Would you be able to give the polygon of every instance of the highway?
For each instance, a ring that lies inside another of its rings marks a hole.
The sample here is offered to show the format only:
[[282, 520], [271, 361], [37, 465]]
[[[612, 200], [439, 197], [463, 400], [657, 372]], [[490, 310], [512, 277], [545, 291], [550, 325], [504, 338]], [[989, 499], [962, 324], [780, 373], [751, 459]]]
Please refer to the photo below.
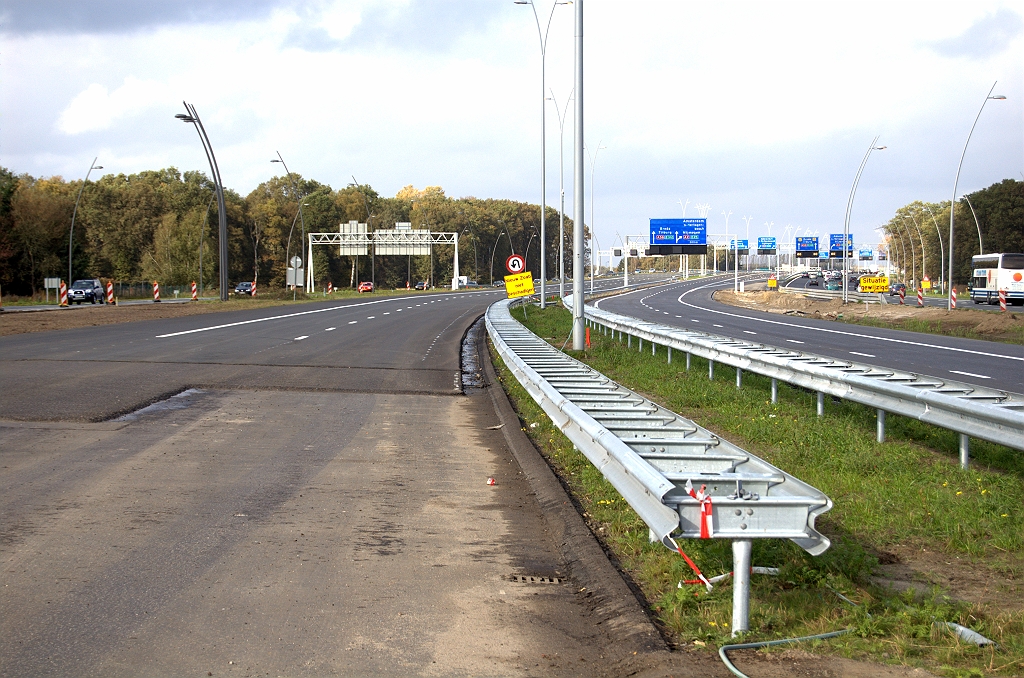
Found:
[[712, 300], [712, 293], [719, 289], [732, 289], [733, 279], [724, 277], [716, 280], [700, 279], [636, 291], [594, 302], [603, 309], [653, 322], [811, 352], [832, 357], [918, 373], [1022, 393], [1024, 389], [1024, 346], [838, 323], [833, 321], [796, 318], [734, 307]]
[[[824, 280], [818, 277], [818, 285], [810, 285], [810, 278], [795, 278], [784, 283], [785, 287], [793, 289], [806, 289], [811, 292], [824, 290]], [[965, 293], [963, 297], [957, 300], [958, 308], [963, 308], [993, 312], [1000, 312], [999, 304], [977, 304], [970, 300]], [[923, 300], [925, 307], [946, 308], [947, 303], [946, 296], [924, 295]], [[904, 301], [905, 305], [917, 306], [916, 290], [908, 289]], [[885, 298], [889, 303], [898, 304], [899, 300], [898, 296], [885, 294]], [[856, 283], [851, 283], [850, 292], [856, 291]]]
[[[0, 612], [0, 676], [276, 675], [623, 675], [650, 650], [665, 646], [537, 453], [530, 450], [556, 493], [545, 495], [513, 440], [524, 437], [510, 408], [504, 419], [488, 388], [464, 388], [460, 347], [468, 328], [503, 290], [316, 303], [2, 337], [0, 343], [4, 388], [0, 394], [0, 553], [4, 567]], [[514, 576], [546, 578], [553, 583], [517, 581]], [[576, 523], [556, 521], [567, 511]]]

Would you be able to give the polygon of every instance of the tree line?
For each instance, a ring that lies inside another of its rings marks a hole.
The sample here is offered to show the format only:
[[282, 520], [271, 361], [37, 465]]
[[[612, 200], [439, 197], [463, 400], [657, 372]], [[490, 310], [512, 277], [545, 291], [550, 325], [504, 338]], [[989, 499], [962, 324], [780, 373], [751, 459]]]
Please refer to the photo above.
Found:
[[[158, 281], [169, 286], [200, 282], [200, 258], [203, 286], [209, 290], [218, 286], [218, 208], [213, 183], [202, 171], [179, 172], [175, 167], [132, 174], [109, 174], [87, 184], [58, 177], [38, 178], [0, 167], [0, 282], [6, 295], [41, 296], [44, 277], [67, 277], [72, 215], [76, 199], [81, 191], [70, 248], [73, 278], [100, 278], [124, 283]], [[288, 259], [302, 253], [301, 225], [308, 232], [338, 232], [339, 224], [355, 221], [368, 224], [368, 230], [393, 229], [398, 222], [410, 222], [413, 228], [459, 233], [460, 273], [485, 284], [503, 278], [505, 260], [512, 252], [527, 256], [527, 266], [537, 278], [540, 273], [540, 213], [538, 205], [502, 199], [449, 198], [441, 187], [404, 188], [394, 197], [383, 197], [369, 185], [353, 183], [338, 189], [293, 173], [265, 181], [244, 197], [225, 187], [230, 283], [255, 280], [260, 289], [284, 289]], [[420, 280], [434, 280], [439, 287], [449, 284], [453, 274], [453, 245], [435, 245], [433, 256], [342, 256], [335, 248], [316, 246], [312, 266], [317, 285], [351, 286], [373, 279], [381, 287], [402, 287]], [[549, 277], [557, 276], [558, 212], [546, 209], [547, 269]], [[566, 218], [566, 271], [570, 271], [572, 219]]]
[[[1011, 179], [1005, 179], [986, 188], [964, 196], [955, 204], [953, 251], [953, 284], [966, 285], [972, 278], [971, 258], [980, 253], [1008, 252], [1024, 252], [1024, 182]], [[951, 202], [930, 203], [915, 201], [897, 209], [892, 219], [883, 225], [889, 257], [908, 279], [915, 276], [915, 285], [926, 275], [935, 284], [948, 277], [949, 247], [949, 231]]]

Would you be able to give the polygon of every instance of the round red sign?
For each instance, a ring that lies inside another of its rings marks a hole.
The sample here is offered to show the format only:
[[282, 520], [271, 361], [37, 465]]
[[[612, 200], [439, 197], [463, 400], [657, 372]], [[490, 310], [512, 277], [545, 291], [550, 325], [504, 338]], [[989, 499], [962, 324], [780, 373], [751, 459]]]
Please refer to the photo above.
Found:
[[521, 255], [512, 254], [506, 261], [506, 267], [509, 272], [513, 274], [517, 274], [523, 272], [527, 266], [525, 260]]

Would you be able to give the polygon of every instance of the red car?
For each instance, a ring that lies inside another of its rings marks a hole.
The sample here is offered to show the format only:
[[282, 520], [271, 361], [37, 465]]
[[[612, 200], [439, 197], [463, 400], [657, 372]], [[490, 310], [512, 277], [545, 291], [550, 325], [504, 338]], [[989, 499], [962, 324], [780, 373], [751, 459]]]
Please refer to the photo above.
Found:
[[357, 288], [359, 293], [368, 292], [374, 292], [374, 284], [371, 282], [361, 282]]

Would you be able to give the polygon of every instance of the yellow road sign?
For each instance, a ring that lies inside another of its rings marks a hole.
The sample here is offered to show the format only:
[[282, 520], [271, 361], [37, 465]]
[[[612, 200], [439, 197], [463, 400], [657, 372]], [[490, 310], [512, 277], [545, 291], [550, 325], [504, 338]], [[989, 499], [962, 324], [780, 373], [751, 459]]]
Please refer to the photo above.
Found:
[[505, 276], [506, 293], [508, 298], [514, 298], [532, 295], [535, 293], [533, 280], [531, 272], [527, 272]]
[[922, 288], [925, 290], [930, 290], [932, 286], [932, 284], [930, 280], [926, 279], [924, 279], [921, 284]]
[[767, 284], [768, 289], [776, 289], [777, 287], [777, 279], [773, 277], [772, 277], [768, 279]]
[[860, 278], [859, 287], [861, 292], [872, 293], [885, 293], [889, 291], [889, 280], [888, 276], [865, 276]]

